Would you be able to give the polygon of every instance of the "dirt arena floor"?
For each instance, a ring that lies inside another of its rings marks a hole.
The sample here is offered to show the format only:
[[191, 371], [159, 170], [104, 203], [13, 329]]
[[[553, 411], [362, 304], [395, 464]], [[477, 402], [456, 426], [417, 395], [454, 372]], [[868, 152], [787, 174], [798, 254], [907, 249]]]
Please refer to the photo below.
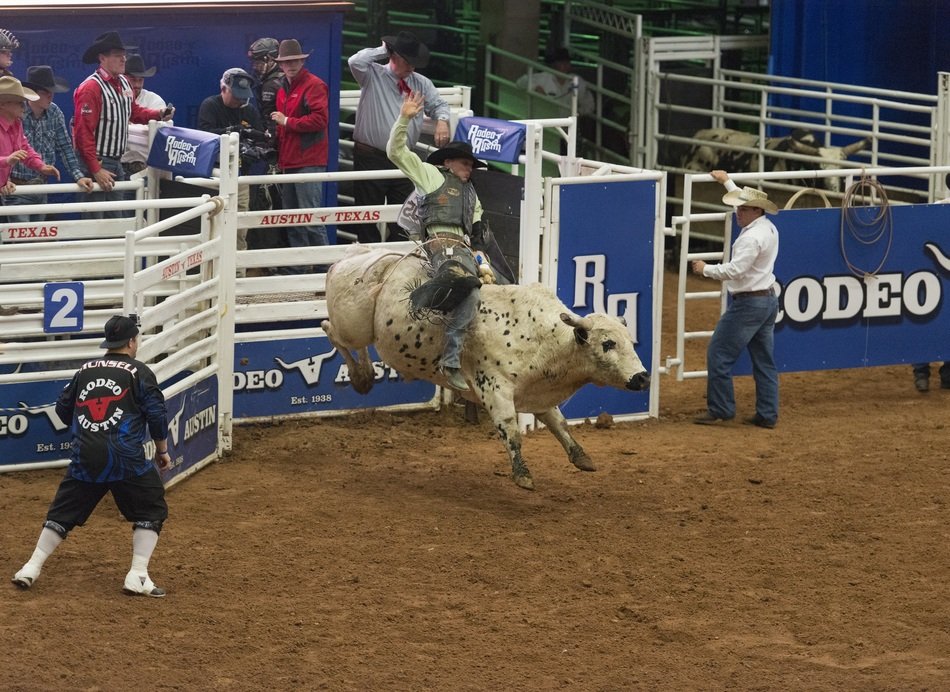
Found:
[[[782, 375], [780, 426], [772, 432], [740, 424], [718, 429], [694, 426], [690, 419], [703, 410], [704, 381], [661, 380], [661, 419], [602, 428], [580, 425], [575, 433], [600, 468], [595, 474], [576, 471], [547, 431], [531, 433], [524, 447], [538, 490], [525, 492], [508, 480], [508, 461], [485, 416], [478, 426], [464, 423], [461, 408], [420, 415], [383, 414], [237, 429], [234, 453], [169, 491], [171, 514], [149, 571], [169, 595], [163, 600], [125, 597], [120, 590], [130, 557], [129, 532], [110, 499], [53, 555], [32, 591], [0, 587], [1, 690], [943, 690], [950, 689], [950, 453], [950, 389], [917, 394], [908, 367]], [[0, 474], [0, 569], [6, 582], [29, 556], [61, 471]], [[740, 416], [751, 414], [751, 380], [739, 379]], [[669, 301], [662, 354], [673, 353], [674, 312]]]

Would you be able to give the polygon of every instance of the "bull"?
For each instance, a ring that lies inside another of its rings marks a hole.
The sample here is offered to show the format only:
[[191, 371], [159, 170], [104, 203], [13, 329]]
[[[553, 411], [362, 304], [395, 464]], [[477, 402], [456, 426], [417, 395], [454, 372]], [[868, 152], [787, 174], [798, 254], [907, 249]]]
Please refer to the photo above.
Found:
[[[534, 413], [562, 445], [571, 463], [582, 471], [595, 471], [595, 465], [572, 435], [558, 405], [587, 383], [639, 391], [649, 387], [650, 378], [635, 351], [630, 334], [620, 319], [599, 313], [580, 317], [570, 312], [549, 289], [539, 284], [527, 285], [484, 285], [481, 290], [481, 307], [465, 338], [461, 369], [471, 389], [461, 395], [484, 406], [509, 454], [513, 480], [520, 488], [534, 489], [532, 476], [522, 456], [522, 438], [516, 413]], [[425, 277], [422, 259], [414, 254], [405, 255], [353, 244], [342, 259], [331, 266], [327, 276], [326, 294], [329, 319], [322, 322], [323, 330], [346, 362], [352, 386], [361, 394], [372, 389], [375, 374], [367, 349], [372, 344], [382, 359], [407, 379], [422, 379], [445, 386], [439, 363], [444, 331], [437, 322], [410, 317], [408, 310], [409, 291]]]
[[[718, 144], [714, 147], [707, 144], [696, 144], [681, 158], [680, 167], [690, 171], [703, 172], [720, 169], [732, 172], [752, 172], [757, 170], [757, 154], [740, 149], [758, 149], [759, 137], [754, 134], [723, 128], [713, 128], [698, 131], [693, 138]], [[865, 138], [842, 147], [830, 147], [820, 146], [813, 133], [803, 129], [795, 129], [787, 136], [766, 138], [765, 147], [766, 151], [801, 154], [822, 159], [818, 167], [824, 170], [840, 167], [840, 163], [868, 146], [870, 139]], [[814, 166], [804, 161], [765, 155], [764, 164], [766, 172], [804, 170]], [[834, 192], [840, 191], [841, 178], [833, 177], [816, 180], [815, 185]]]

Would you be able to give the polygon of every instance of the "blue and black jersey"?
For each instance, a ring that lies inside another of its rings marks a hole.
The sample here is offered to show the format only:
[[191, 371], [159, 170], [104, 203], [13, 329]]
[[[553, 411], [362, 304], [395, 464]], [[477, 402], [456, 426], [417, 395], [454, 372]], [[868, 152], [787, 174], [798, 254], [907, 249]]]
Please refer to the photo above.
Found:
[[56, 405], [57, 414], [72, 430], [72, 450], [69, 474], [80, 481], [104, 483], [140, 476], [153, 468], [152, 461], [146, 458], [143, 445], [149, 439], [166, 439], [168, 425], [164, 396], [152, 371], [143, 363], [127, 354], [111, 354], [86, 362], [62, 391]]

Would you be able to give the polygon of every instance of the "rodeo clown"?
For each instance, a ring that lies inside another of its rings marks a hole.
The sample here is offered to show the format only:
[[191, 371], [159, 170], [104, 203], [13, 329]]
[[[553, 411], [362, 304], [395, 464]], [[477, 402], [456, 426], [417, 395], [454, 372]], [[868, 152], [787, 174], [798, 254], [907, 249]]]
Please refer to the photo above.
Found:
[[[418, 319], [432, 311], [444, 314], [446, 339], [441, 358], [441, 367], [449, 385], [460, 392], [470, 389], [460, 369], [462, 346], [467, 328], [475, 316], [480, 302], [480, 284], [496, 282], [496, 275], [489, 264], [487, 242], [497, 248], [482, 220], [482, 208], [470, 179], [474, 168], [487, 166], [474, 156], [468, 142], [452, 142], [432, 153], [425, 162], [407, 148], [407, 132], [410, 122], [423, 109], [424, 98], [422, 93], [410, 93], [404, 98], [399, 117], [393, 125], [387, 145], [387, 156], [415, 184], [415, 194], [410, 196], [401, 212], [399, 221], [416, 237], [422, 237], [435, 275], [411, 292], [410, 299], [411, 314]], [[502, 280], [511, 278], [500, 252], [491, 252]]]

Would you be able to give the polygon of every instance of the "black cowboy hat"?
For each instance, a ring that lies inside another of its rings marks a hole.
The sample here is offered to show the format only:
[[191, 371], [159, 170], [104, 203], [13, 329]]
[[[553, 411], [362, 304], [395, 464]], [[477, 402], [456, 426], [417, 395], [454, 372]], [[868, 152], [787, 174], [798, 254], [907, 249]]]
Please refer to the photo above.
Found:
[[402, 57], [414, 68], [420, 69], [425, 68], [428, 64], [430, 56], [429, 50], [426, 45], [420, 42], [412, 33], [405, 31], [401, 31], [395, 36], [385, 36], [381, 39], [386, 45], [390, 53], [395, 53]]
[[448, 159], [467, 159], [472, 161], [475, 168], [487, 168], [487, 164], [481, 161], [474, 156], [470, 143], [463, 141], [454, 141], [428, 155], [427, 162], [436, 166], [441, 165]]
[[126, 46], [123, 43], [117, 32], [111, 31], [103, 34], [97, 37], [94, 44], [87, 49], [83, 55], [82, 60], [83, 64], [93, 64], [98, 62], [98, 55], [102, 53], [107, 53], [111, 50], [126, 50]]
[[154, 76], [157, 70], [155, 66], [146, 69], [143, 57], [137, 53], [130, 53], [127, 58], [125, 70], [125, 74], [137, 77], [146, 78]]
[[62, 93], [70, 91], [70, 85], [66, 80], [58, 76], [54, 75], [52, 67], [47, 65], [29, 66], [27, 72], [26, 79], [23, 83], [24, 86], [34, 90], [44, 90], [53, 93]]

